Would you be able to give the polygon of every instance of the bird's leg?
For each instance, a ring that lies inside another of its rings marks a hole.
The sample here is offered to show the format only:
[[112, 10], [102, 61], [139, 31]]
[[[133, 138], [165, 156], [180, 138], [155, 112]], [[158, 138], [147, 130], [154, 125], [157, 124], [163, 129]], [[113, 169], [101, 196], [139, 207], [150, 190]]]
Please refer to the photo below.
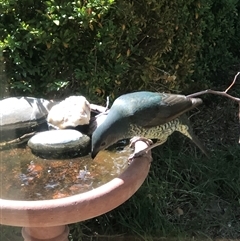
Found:
[[155, 147], [163, 144], [167, 139], [163, 140], [159, 140], [155, 143], [153, 144], [152, 140], [142, 137], [133, 137], [130, 141], [130, 147], [133, 147], [138, 140], [146, 142], [146, 143], [151, 146], [149, 146], [143, 150], [140, 151], [135, 153], [131, 154], [128, 159], [130, 161], [134, 158], [145, 155], [147, 152]]
[[148, 154], [147, 153], [146, 149], [148, 149], [149, 145], [153, 145], [151, 144], [153, 143], [151, 139], [143, 138], [145, 137], [141, 137], [135, 136], [137, 137], [133, 137], [130, 141], [130, 147], [136, 149], [134, 148], [136, 143], [136, 142], [141, 141], [145, 142], [146, 143], [148, 147], [147, 147], [144, 149], [140, 151], [136, 152], [135, 152], [129, 156], [128, 160], [128, 164], [130, 164], [133, 158], [134, 158]]

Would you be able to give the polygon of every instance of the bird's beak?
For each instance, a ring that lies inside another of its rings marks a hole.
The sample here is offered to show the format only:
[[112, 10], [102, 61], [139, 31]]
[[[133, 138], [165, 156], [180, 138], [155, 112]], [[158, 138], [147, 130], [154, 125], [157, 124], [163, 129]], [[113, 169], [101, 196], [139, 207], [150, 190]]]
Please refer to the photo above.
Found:
[[91, 158], [94, 159], [96, 157], [97, 153], [96, 151], [92, 151], [91, 154]]

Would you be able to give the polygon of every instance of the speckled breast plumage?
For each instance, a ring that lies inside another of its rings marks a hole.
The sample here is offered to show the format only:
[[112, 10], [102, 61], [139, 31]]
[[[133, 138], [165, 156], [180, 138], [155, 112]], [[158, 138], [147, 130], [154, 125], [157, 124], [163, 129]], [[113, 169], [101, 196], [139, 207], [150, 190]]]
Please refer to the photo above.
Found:
[[145, 128], [137, 125], [132, 124], [130, 125], [129, 134], [132, 136], [137, 136], [144, 137], [150, 139], [158, 139], [159, 142], [164, 142], [167, 140], [168, 136], [172, 134], [174, 131], [178, 131], [180, 132], [191, 139], [192, 139], [188, 131], [188, 126], [182, 123], [179, 117], [175, 119], [162, 125], [157, 126], [149, 128]]

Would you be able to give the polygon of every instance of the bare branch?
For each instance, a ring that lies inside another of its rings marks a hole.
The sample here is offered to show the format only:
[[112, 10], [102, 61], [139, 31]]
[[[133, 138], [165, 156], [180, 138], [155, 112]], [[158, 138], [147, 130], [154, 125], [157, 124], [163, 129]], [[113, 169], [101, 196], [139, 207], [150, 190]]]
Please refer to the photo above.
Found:
[[[188, 95], [187, 97], [195, 97], [205, 94], [212, 94], [219, 95], [229, 98], [234, 101], [238, 102], [239, 108], [238, 113], [239, 123], [240, 125], [240, 98], [235, 97], [230, 95], [227, 93], [232, 87], [236, 82], [237, 78], [240, 73], [239, 71], [235, 76], [232, 82], [229, 86], [225, 91], [217, 91], [209, 89], [207, 90], [202, 91]], [[240, 143], [240, 135], [239, 137], [239, 145]]]
[[[240, 102], [239, 104], [239, 112], [238, 113], [239, 123], [240, 125]], [[239, 137], [239, 145], [240, 143], [240, 135]]]
[[109, 108], [109, 96], [107, 96], [106, 104], [105, 111], [106, 112]]
[[240, 98], [235, 97], [228, 94], [227, 93], [232, 87], [235, 83], [237, 78], [240, 73], [239, 71], [235, 76], [232, 82], [228, 88], [224, 91], [218, 91], [212, 90], [210, 89], [194, 93], [187, 96], [188, 97], [195, 97], [205, 94], [212, 94], [219, 95], [232, 99], [234, 101], [238, 102], [240, 105]]
[[233, 81], [229, 87], [224, 91], [226, 93], [230, 90], [228, 89], [232, 89], [231, 88], [235, 83], [237, 78], [240, 73], [239, 71], [235, 76]]
[[37, 133], [38, 132], [33, 132], [25, 134], [20, 137], [16, 138], [16, 139], [4, 142], [1, 142], [0, 145], [0, 150], [6, 149], [13, 146], [16, 146], [28, 141], [31, 137]]
[[105, 107], [98, 105], [94, 104], [90, 104], [91, 111], [97, 113], [101, 113], [106, 112], [106, 107]]
[[224, 91], [217, 91], [209, 89], [207, 90], [206, 90], [194, 93], [187, 96], [188, 97], [195, 97], [205, 94], [212, 94], [224, 96], [229, 98], [235, 101], [240, 102], [240, 98], [234, 97], [228, 94]]

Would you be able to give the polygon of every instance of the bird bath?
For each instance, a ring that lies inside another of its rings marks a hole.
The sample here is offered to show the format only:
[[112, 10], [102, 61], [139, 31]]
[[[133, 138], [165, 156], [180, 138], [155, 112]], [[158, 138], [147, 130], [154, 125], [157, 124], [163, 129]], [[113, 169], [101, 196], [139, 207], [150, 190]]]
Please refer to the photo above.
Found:
[[[134, 159], [128, 167], [127, 162], [127, 158], [131, 153], [129, 149], [118, 152], [110, 155], [109, 152], [101, 152], [93, 161], [87, 157], [64, 160], [44, 160], [32, 155], [28, 149], [13, 149], [0, 152], [0, 166], [1, 180], [0, 205], [1, 211], [0, 220], [0, 224], [12, 226], [17, 226], [22, 227], [22, 235], [25, 241], [67, 241], [69, 232], [67, 224], [83, 221], [105, 213], [117, 207], [131, 197], [138, 189], [146, 178], [150, 167], [151, 157], [151, 153]], [[135, 151], [142, 150], [148, 145], [142, 141], [138, 141], [135, 146]]]

